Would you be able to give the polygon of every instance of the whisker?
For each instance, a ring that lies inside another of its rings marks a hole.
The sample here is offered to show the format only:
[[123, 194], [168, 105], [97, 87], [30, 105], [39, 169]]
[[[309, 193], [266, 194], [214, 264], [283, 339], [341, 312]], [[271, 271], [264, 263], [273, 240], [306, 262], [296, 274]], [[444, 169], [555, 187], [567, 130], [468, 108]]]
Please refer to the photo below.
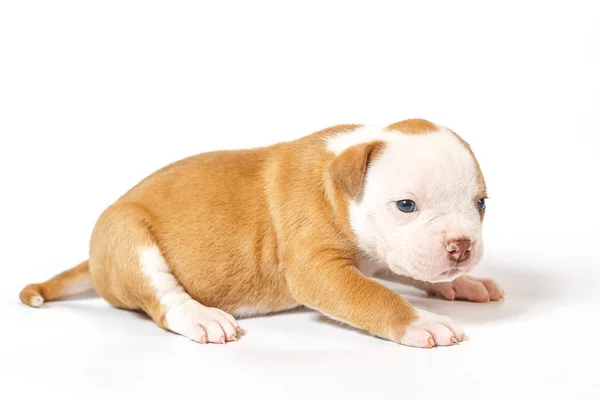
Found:
[[436, 219], [437, 218], [439, 217], [437, 216], [435, 216], [432, 218], [423, 225], [426, 225], [430, 223]]

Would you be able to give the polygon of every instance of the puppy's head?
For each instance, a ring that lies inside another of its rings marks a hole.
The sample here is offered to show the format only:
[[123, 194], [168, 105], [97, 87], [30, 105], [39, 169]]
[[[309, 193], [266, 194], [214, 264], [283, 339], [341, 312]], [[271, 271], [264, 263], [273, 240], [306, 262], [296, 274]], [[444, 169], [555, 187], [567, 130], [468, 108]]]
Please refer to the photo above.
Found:
[[474, 268], [481, 259], [483, 251], [482, 234], [482, 223], [485, 211], [486, 186], [478, 164], [468, 144], [449, 129], [421, 120], [408, 120], [382, 128], [364, 127], [330, 138], [328, 145], [337, 155], [329, 167], [330, 176], [346, 193], [349, 200], [349, 218], [351, 227], [362, 250], [378, 261], [384, 263], [394, 272], [420, 280], [432, 282], [450, 281]]

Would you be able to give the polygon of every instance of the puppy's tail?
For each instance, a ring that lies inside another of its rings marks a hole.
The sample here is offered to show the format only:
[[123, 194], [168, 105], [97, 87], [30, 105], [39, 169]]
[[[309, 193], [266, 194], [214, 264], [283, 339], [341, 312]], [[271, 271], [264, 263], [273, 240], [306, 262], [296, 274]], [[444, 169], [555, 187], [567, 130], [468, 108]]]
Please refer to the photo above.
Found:
[[46, 301], [51, 301], [60, 299], [64, 297], [82, 293], [93, 288], [89, 272], [89, 266], [88, 259], [75, 267], [59, 274], [44, 283], [27, 285], [20, 293], [20, 300], [24, 303], [32, 307], [39, 307]]

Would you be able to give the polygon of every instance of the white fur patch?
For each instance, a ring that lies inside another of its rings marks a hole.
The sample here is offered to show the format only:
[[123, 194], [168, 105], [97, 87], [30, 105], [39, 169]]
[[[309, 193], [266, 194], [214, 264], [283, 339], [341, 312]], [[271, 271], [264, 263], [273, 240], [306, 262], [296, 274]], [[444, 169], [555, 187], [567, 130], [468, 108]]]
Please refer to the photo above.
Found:
[[30, 305], [33, 307], [40, 307], [44, 302], [44, 301], [43, 297], [39, 296], [33, 296], [30, 300]]
[[155, 290], [156, 296], [159, 300], [161, 305], [165, 306], [167, 310], [176, 304], [181, 303], [186, 300], [191, 298], [173, 275], [160, 250], [156, 245], [151, 247], [140, 250], [140, 262], [145, 273], [150, 279]]
[[167, 328], [179, 333], [177, 330], [179, 326], [187, 324], [187, 321], [180, 321], [180, 313], [172, 312], [174, 308], [181, 306], [191, 298], [172, 273], [160, 250], [156, 245], [151, 247], [145, 248], [139, 250], [140, 263], [143, 271], [150, 280], [155, 291], [155, 294], [160, 303], [166, 310], [165, 321]]

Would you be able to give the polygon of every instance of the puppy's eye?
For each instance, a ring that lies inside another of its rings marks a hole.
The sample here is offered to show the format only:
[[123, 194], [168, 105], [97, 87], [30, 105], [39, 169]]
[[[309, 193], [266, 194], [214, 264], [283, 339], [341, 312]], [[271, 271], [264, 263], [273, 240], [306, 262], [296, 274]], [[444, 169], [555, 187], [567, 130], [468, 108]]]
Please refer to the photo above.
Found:
[[397, 201], [397, 206], [399, 210], [405, 213], [411, 213], [416, 211], [417, 209], [415, 202], [411, 200], [401, 200]]
[[482, 198], [478, 201], [477, 206], [477, 207], [479, 211], [483, 211], [486, 207], [485, 198]]

